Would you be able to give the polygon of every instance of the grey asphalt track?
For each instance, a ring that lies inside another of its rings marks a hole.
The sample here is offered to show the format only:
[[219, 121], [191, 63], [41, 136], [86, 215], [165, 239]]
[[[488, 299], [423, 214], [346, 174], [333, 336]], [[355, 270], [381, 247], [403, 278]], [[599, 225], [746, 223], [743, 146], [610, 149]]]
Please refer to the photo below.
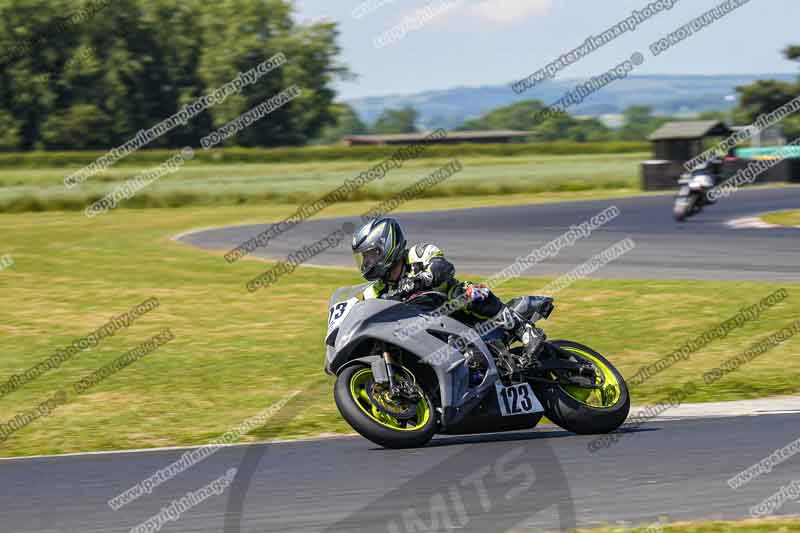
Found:
[[[593, 277], [779, 281], [800, 282], [800, 228], [734, 229], [725, 225], [728, 220], [759, 214], [771, 210], [800, 208], [800, 187], [743, 190], [709, 208], [687, 222], [679, 224], [671, 216], [672, 197], [668, 195], [554, 204], [516, 206], [402, 214], [397, 215], [411, 242], [433, 242], [440, 246], [461, 272], [488, 275], [499, 271], [523, 256], [611, 205], [621, 209], [618, 217], [554, 257], [532, 267], [525, 275], [561, 275], [625, 237], [632, 237], [637, 247], [598, 271]], [[305, 245], [310, 245], [349, 221], [358, 224], [358, 217], [346, 219], [309, 220], [291, 229], [255, 251], [253, 255], [281, 260]], [[203, 248], [227, 251], [265, 230], [269, 225], [250, 225], [194, 232], [180, 236], [180, 241]], [[328, 250], [310, 260], [309, 264], [354, 267], [347, 241], [338, 247]]]
[[[221, 495], [214, 496], [162, 527], [165, 532], [382, 532], [409, 531], [416, 518], [436, 532], [451, 524], [460, 531], [495, 532], [599, 525], [605, 523], [651, 524], [662, 517], [672, 521], [694, 519], [735, 519], [747, 516], [750, 508], [800, 476], [797, 456], [734, 491], [725, 483], [729, 478], [797, 438], [797, 414], [645, 423], [639, 431], [623, 434], [617, 444], [591, 454], [586, 445], [593, 439], [546, 427], [532, 431], [497, 435], [437, 438], [427, 448], [403, 451], [382, 450], [359, 437], [225, 448], [116, 512], [107, 507], [107, 500], [180, 457], [183, 450], [23, 459], [0, 462], [0, 531], [18, 533], [125, 533], [188, 492], [199, 489], [232, 468], [240, 468], [241, 479]], [[800, 501], [788, 501], [777, 514], [800, 513]]]

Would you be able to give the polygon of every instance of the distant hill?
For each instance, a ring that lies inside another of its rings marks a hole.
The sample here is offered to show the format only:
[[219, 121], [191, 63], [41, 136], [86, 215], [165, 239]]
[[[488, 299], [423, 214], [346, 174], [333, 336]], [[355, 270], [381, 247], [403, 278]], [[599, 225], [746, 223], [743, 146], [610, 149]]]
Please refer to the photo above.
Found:
[[[797, 76], [790, 74], [744, 74], [736, 75], [701, 76], [697, 75], [668, 75], [634, 76], [615, 82], [592, 95], [582, 105], [571, 108], [570, 113], [575, 115], [594, 116], [617, 114], [632, 105], [650, 105], [656, 114], [677, 115], [727, 109], [735, 105], [736, 101], [726, 101], [725, 97], [735, 94], [735, 87], [750, 84], [759, 79], [774, 79], [791, 82], [797, 80]], [[363, 120], [371, 124], [384, 109], [411, 105], [418, 111], [420, 127], [433, 129], [437, 127], [452, 128], [461, 124], [464, 120], [480, 116], [494, 108], [529, 99], [539, 99], [547, 104], [557, 101], [568, 91], [586, 80], [578, 79], [548, 81], [518, 96], [511, 90], [510, 84], [504, 85], [473, 87], [456, 87], [451, 89], [427, 91], [409, 95], [394, 95], [353, 99], [345, 102], [353, 106]]]

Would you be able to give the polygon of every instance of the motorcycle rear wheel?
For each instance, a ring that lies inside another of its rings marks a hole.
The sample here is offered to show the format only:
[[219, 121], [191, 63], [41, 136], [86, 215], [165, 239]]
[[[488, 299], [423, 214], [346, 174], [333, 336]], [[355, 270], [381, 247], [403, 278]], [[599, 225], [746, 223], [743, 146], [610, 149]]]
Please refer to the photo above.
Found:
[[412, 407], [403, 405], [377, 404], [381, 401], [376, 393], [371, 367], [363, 365], [354, 365], [344, 369], [338, 376], [334, 389], [334, 399], [341, 414], [351, 427], [364, 437], [380, 446], [398, 449], [420, 447], [430, 441], [436, 432], [437, 427], [434, 406], [429, 396], [420, 388], [421, 400], [414, 406], [415, 416], [405, 420], [397, 419], [386, 412], [391, 410]]
[[602, 376], [604, 384], [602, 389], [588, 389], [573, 385], [535, 385], [536, 392], [545, 410], [545, 416], [553, 422], [566, 430], [579, 434], [599, 434], [612, 432], [624, 423], [630, 410], [630, 398], [626, 384], [622, 376], [609, 360], [589, 347], [572, 341], [553, 341], [552, 344], [569, 353], [577, 359], [590, 362]]

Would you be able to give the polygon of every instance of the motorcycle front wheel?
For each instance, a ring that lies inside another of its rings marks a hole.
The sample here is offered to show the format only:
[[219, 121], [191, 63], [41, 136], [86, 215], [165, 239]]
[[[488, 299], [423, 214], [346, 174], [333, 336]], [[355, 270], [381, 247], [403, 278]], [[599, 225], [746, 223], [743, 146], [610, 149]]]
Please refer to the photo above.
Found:
[[573, 360], [590, 363], [595, 371], [597, 378], [596, 388], [583, 388], [577, 385], [548, 384], [535, 386], [536, 394], [545, 409], [545, 416], [564, 429], [579, 434], [599, 434], [612, 432], [626, 420], [630, 409], [630, 398], [625, 381], [613, 364], [600, 354], [587, 346], [571, 341], [554, 341], [550, 343], [560, 349]]
[[687, 197], [680, 197], [676, 198], [673, 209], [673, 215], [676, 221], [681, 222], [683, 221], [694, 213], [698, 200], [698, 196], [695, 194], [691, 194]]
[[[417, 385], [413, 385], [419, 397], [419, 401], [413, 402], [393, 399], [389, 394], [388, 387], [375, 382], [370, 367], [363, 365], [354, 365], [344, 369], [338, 376], [334, 389], [335, 402], [341, 414], [351, 427], [368, 440], [387, 448], [410, 448], [422, 446], [429, 442], [436, 432], [436, 418], [434, 408], [429, 396]], [[402, 374], [397, 374], [397, 379], [408, 379]]]

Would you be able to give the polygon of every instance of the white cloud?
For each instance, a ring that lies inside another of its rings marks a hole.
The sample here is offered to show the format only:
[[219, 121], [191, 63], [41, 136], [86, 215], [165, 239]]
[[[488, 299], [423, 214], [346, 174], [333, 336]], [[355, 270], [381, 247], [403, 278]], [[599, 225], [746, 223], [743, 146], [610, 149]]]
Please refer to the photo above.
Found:
[[481, 0], [476, 4], [470, 8], [471, 13], [483, 19], [496, 23], [505, 24], [519, 22], [523, 22], [527, 19], [533, 16], [540, 16], [549, 14], [552, 4], [552, 0]]

